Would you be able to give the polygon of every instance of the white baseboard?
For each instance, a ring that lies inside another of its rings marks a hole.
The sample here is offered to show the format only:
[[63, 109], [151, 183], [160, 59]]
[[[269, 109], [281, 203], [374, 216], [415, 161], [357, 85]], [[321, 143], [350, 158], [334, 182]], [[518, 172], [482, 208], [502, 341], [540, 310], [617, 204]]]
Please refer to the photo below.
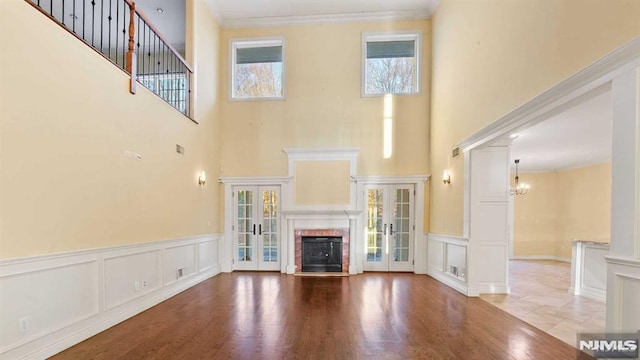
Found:
[[581, 287], [583, 288], [580, 288], [579, 292], [574, 295], [576, 295], [602, 302], [606, 302], [606, 290], [599, 289], [586, 287]]
[[547, 255], [524, 255], [522, 256], [514, 256], [513, 255], [512, 260], [552, 260], [570, 263], [572, 259], [568, 258], [555, 256]]
[[[0, 359], [41, 359], [49, 357], [123, 321], [215, 275], [220, 273], [219, 248], [222, 237], [217, 234], [147, 243], [76, 251], [16, 259], [0, 260], [0, 291], [3, 295], [3, 308], [0, 316], [4, 330], [0, 339]], [[19, 328], [19, 321], [27, 317], [31, 327], [22, 333]], [[176, 269], [183, 269], [184, 276], [178, 278]]]
[[468, 297], [468, 292], [467, 285], [454, 277], [440, 271], [436, 269], [431, 268], [427, 270], [427, 275], [448, 286]]
[[481, 283], [479, 284], [478, 285], [478, 290], [480, 294], [509, 294], [510, 292], [510, 287], [506, 286], [502, 283]]

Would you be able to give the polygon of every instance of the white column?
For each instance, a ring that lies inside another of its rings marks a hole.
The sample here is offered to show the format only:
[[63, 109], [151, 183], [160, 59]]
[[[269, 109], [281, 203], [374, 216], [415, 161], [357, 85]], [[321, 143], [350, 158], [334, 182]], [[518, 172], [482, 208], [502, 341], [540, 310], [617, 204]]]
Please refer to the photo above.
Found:
[[612, 148], [611, 241], [610, 255], [606, 257], [607, 261], [607, 331], [614, 332], [637, 331], [640, 327], [640, 155], [640, 69], [636, 68], [619, 76], [612, 81], [612, 122], [613, 144]]
[[415, 264], [414, 269], [414, 273], [419, 274], [427, 274], [427, 262], [428, 264], [427, 255], [427, 238], [424, 233], [424, 189], [425, 185], [424, 181], [417, 181], [415, 184], [415, 193], [414, 202], [415, 206], [414, 215], [414, 225], [415, 223], [414, 240], [415, 247], [414, 258]]
[[358, 274], [357, 265], [357, 259], [358, 257], [356, 251], [357, 222], [357, 218], [353, 217], [349, 217], [349, 268], [348, 270], [350, 275]]
[[232, 229], [233, 225], [233, 217], [228, 214], [233, 214], [233, 188], [231, 184], [225, 184], [224, 187], [225, 190], [224, 195], [225, 197], [224, 202], [225, 206], [224, 210], [226, 213], [224, 223], [224, 237], [220, 246], [221, 252], [221, 271], [226, 273], [233, 272], [233, 266], [234, 257], [233, 252], [233, 233]]
[[509, 233], [508, 229], [509, 193], [509, 146], [491, 146], [486, 148], [471, 150], [470, 154], [465, 153], [465, 156], [470, 156], [470, 193], [468, 205], [469, 223], [468, 268], [468, 296], [477, 296], [481, 293], [509, 293], [508, 270]]
[[295, 241], [294, 224], [294, 220], [288, 218], [287, 221], [287, 261], [288, 263], [286, 271], [287, 274], [294, 274], [296, 270], [295, 259]]
[[638, 258], [637, 220], [638, 216], [637, 210], [638, 190], [638, 110], [638, 71], [634, 70], [614, 79], [612, 86], [612, 131], [613, 135], [612, 158], [612, 240], [611, 249], [612, 255], [631, 256]]

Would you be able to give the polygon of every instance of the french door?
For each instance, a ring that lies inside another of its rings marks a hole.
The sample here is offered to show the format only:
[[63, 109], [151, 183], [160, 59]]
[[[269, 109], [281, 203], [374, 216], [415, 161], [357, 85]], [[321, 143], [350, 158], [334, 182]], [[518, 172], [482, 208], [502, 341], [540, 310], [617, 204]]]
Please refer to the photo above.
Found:
[[233, 235], [234, 241], [234, 270], [280, 270], [280, 259], [279, 186], [236, 186], [233, 191], [234, 205]]
[[366, 227], [364, 271], [413, 271], [414, 267], [413, 241], [414, 237], [414, 185], [370, 185], [365, 187], [366, 217]]

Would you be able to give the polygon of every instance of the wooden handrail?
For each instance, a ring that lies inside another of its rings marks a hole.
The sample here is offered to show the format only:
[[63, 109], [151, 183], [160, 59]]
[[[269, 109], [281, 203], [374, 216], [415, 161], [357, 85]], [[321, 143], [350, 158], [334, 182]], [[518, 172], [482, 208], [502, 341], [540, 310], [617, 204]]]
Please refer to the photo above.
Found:
[[140, 9], [135, 8], [135, 3], [131, 0], [123, 0], [131, 7], [133, 7], [138, 15], [155, 34], [160, 39], [165, 43], [167, 47], [184, 65], [190, 72], [194, 72], [192, 68], [184, 58], [180, 54], [162, 34], [153, 24], [146, 15], [139, 10]]
[[135, 2], [127, 2], [130, 8], [129, 29], [128, 50], [126, 56], [126, 69], [130, 74], [130, 93], [135, 94], [136, 92], [137, 62], [135, 50], [135, 15], [136, 7]]

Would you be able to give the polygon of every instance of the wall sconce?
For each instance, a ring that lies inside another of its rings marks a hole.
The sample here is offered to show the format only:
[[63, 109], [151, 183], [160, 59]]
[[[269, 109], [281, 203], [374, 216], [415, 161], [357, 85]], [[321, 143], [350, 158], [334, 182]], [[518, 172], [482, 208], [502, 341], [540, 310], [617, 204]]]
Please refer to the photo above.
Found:
[[444, 170], [442, 179], [444, 184], [447, 185], [451, 184], [451, 175], [449, 171], [448, 170]]
[[206, 179], [206, 175], [205, 171], [202, 171], [199, 176], [198, 179], [198, 184], [202, 186], [205, 185]]

